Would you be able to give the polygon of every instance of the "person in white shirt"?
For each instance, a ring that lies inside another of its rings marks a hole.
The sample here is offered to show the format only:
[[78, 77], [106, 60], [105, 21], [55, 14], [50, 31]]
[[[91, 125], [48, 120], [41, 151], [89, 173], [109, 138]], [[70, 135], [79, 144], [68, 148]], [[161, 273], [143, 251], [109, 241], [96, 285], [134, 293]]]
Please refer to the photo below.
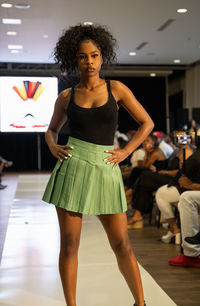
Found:
[[143, 147], [140, 148], [134, 151], [130, 160], [132, 167], [132, 168], [140, 166], [138, 164], [139, 161], [143, 161], [145, 156], [145, 149], [144, 151]]
[[159, 149], [163, 152], [167, 159], [170, 157], [174, 150], [171, 145], [170, 145], [166, 142], [164, 138], [165, 138], [165, 137], [164, 133], [159, 131], [155, 131], [152, 135], [156, 137], [156, 141]]

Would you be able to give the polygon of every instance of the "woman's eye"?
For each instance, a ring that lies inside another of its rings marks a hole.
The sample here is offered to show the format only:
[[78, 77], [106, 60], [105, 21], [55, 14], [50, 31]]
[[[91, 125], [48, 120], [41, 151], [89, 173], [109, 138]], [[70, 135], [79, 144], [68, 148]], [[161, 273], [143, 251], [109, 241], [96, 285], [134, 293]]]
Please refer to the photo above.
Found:
[[98, 54], [94, 54], [93, 56], [94, 58], [98, 57]]

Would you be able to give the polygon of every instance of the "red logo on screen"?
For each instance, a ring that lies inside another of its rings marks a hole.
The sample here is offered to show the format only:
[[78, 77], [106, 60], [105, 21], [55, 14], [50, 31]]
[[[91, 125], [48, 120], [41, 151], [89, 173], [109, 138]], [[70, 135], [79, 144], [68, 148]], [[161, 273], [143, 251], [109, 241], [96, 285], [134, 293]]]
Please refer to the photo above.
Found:
[[18, 94], [21, 99], [25, 101], [29, 99], [28, 98], [32, 99], [35, 101], [37, 100], [44, 90], [45, 88], [43, 87], [41, 82], [23, 81], [22, 85], [20, 86], [13, 86], [13, 88], [17, 94]]

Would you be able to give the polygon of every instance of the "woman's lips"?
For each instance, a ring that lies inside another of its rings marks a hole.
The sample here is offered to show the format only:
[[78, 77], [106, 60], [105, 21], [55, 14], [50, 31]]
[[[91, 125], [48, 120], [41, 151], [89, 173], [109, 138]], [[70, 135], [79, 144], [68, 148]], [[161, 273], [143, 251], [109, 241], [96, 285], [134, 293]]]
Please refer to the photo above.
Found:
[[92, 72], [96, 69], [92, 68], [87, 68], [88, 73], [89, 72]]

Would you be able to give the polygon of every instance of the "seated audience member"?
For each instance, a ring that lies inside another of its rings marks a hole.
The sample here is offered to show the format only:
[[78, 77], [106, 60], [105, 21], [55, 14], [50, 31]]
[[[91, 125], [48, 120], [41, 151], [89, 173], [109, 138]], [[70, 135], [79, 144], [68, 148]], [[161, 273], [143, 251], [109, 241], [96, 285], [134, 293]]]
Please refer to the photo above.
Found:
[[142, 167], [145, 155], [145, 151], [141, 145], [140, 147], [133, 152], [131, 158], [130, 157], [130, 162], [131, 166], [124, 167], [122, 166], [121, 168], [122, 176], [126, 192], [127, 205], [128, 204], [129, 204], [132, 198], [132, 191], [131, 187], [130, 189], [128, 188], [129, 182], [129, 178], [132, 170], [137, 167]]
[[158, 147], [164, 154], [167, 159], [170, 157], [173, 152], [173, 147], [165, 141], [165, 137], [166, 137], [164, 133], [162, 132], [157, 131], [153, 133], [153, 136], [157, 137], [156, 138], [156, 144]]
[[155, 138], [151, 135], [149, 135], [144, 141], [142, 145], [145, 153], [144, 158], [144, 160], [137, 161], [138, 165], [132, 169], [132, 170], [127, 181], [125, 182], [125, 186], [127, 202], [129, 203], [132, 196], [133, 191], [133, 187], [136, 181], [142, 172], [145, 170], [155, 171], [158, 168], [160, 168], [160, 165], [163, 165], [163, 161], [167, 160], [166, 159], [165, 155], [163, 153], [160, 149], [155, 146]]
[[0, 190], [5, 188], [7, 187], [6, 185], [2, 185], [2, 175], [4, 167], [8, 167], [12, 166], [13, 162], [12, 161], [8, 161], [4, 159], [4, 158], [0, 156]]
[[133, 168], [129, 178], [128, 185], [129, 188], [133, 188], [132, 187], [138, 177], [140, 173], [146, 169], [148, 169], [152, 171], [155, 171], [156, 168], [159, 167], [160, 163], [162, 164], [164, 159], [165, 161], [166, 159], [166, 158], [162, 151], [158, 148], [155, 145], [155, 138], [151, 135], [149, 135], [144, 141], [142, 145], [145, 153], [144, 158], [144, 160], [140, 162], [138, 166]]
[[190, 146], [195, 149], [197, 145], [197, 128], [196, 121], [192, 119], [192, 120], [189, 121], [187, 126], [189, 135], [191, 136], [191, 142]]
[[[169, 185], [165, 185], [161, 187], [157, 190], [155, 198], [156, 198], [157, 205], [161, 212], [163, 217], [169, 225], [169, 230], [166, 235], [162, 236], [161, 239], [164, 243], [170, 243], [172, 237], [175, 237], [175, 243], [180, 243], [180, 229], [176, 221], [172, 204], [176, 204], [179, 200], [181, 192], [195, 188], [196, 184], [200, 184], [200, 150], [195, 151], [185, 162], [184, 168], [182, 168], [172, 181], [171, 181]], [[193, 184], [190, 186], [187, 182], [188, 178]]]
[[132, 155], [130, 160], [131, 164], [131, 166], [132, 168], [139, 167], [143, 166], [143, 162], [145, 157], [145, 151], [143, 147], [142, 148], [142, 144], [139, 148], [134, 151]]
[[178, 204], [178, 208], [180, 213], [181, 228], [182, 240], [183, 254], [177, 257], [171, 258], [168, 262], [170, 265], [184, 267], [196, 267], [200, 268], [200, 244], [197, 243], [193, 245], [189, 243], [187, 236], [192, 236], [196, 234], [199, 230], [199, 220], [198, 216], [200, 209], [200, 184], [194, 184], [188, 179], [188, 188], [195, 189], [199, 191], [186, 191], [181, 194], [179, 200]]
[[183, 160], [183, 151], [185, 148], [185, 159], [192, 155], [192, 150], [187, 146], [180, 146], [178, 153], [177, 154], [175, 150], [173, 154], [174, 155], [172, 159], [167, 159], [167, 170], [162, 170], [156, 169], [157, 172], [147, 171], [143, 171], [140, 175], [137, 181], [133, 187], [133, 192], [131, 204], [133, 209], [135, 210], [133, 215], [128, 222], [128, 229], [141, 228], [143, 225], [143, 215], [146, 213], [150, 213], [152, 209], [153, 201], [153, 193], [160, 187], [170, 182], [172, 178], [179, 170], [182, 166]]
[[200, 231], [195, 235], [190, 237], [186, 237], [185, 240], [187, 242], [191, 244], [200, 244]]
[[116, 130], [114, 138], [114, 149], [116, 150], [120, 148], [120, 144], [118, 139], [120, 138], [121, 139], [127, 142], [129, 141], [129, 139], [126, 134], [122, 133], [121, 133], [117, 130]]
[[175, 143], [175, 137], [173, 132], [171, 133], [166, 135], [165, 140], [165, 142], [171, 146], [174, 151], [175, 149], [176, 151], [177, 147]]
[[[127, 145], [128, 141], [128, 137], [124, 134], [120, 134], [117, 139], [119, 147], [119, 149], [122, 149]], [[119, 166], [125, 165], [130, 166], [130, 157], [129, 155], [126, 159], [119, 163]]]

